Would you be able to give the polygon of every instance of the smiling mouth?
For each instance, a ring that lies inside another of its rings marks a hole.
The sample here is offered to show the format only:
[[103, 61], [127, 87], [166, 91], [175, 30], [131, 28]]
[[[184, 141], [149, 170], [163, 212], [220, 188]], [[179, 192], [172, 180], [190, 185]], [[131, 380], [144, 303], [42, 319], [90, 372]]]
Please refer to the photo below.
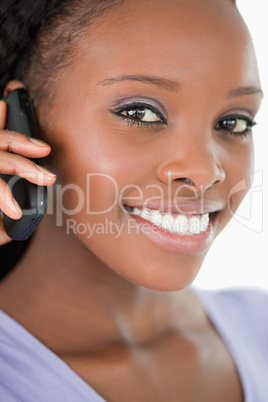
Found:
[[169, 213], [155, 209], [145, 208], [132, 207], [125, 205], [125, 209], [133, 216], [137, 217], [145, 221], [173, 234], [176, 234], [184, 236], [188, 236], [199, 235], [207, 231], [212, 223], [217, 212], [217, 211], [202, 213], [204, 214], [186, 213], [185, 214], [179, 213]]

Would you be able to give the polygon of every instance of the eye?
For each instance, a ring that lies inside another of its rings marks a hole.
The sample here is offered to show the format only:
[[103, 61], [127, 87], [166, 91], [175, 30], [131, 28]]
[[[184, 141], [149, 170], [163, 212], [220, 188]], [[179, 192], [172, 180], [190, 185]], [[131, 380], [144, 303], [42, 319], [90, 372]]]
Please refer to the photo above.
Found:
[[146, 122], [154, 122], [161, 121], [161, 119], [151, 110], [147, 108], [141, 107], [137, 107], [134, 109], [135, 108], [127, 110], [121, 112], [121, 115], [124, 115], [132, 119], [133, 119]]
[[251, 128], [257, 124], [253, 121], [252, 121], [250, 117], [243, 115], [237, 114], [233, 114], [224, 117], [219, 120], [215, 126], [215, 129], [219, 131], [224, 131], [230, 134], [237, 136], [246, 136], [250, 134], [251, 132]]
[[133, 104], [122, 106], [114, 110], [110, 111], [117, 116], [117, 117], [127, 121], [129, 125], [137, 124], [138, 127], [150, 127], [152, 128], [156, 126], [162, 125], [166, 125], [167, 121], [161, 112], [155, 107], [151, 105], [140, 103], [131, 103]]

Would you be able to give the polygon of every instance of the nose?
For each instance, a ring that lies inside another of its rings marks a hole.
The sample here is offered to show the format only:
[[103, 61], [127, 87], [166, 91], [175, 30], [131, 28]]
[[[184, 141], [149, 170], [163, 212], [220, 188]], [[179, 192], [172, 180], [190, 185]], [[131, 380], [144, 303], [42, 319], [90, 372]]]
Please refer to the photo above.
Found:
[[183, 151], [179, 150], [175, 158], [170, 159], [159, 166], [157, 173], [160, 180], [165, 183], [169, 183], [175, 181], [191, 187], [197, 191], [205, 190], [221, 183], [225, 181], [225, 172], [215, 149], [208, 149], [204, 146], [189, 147], [188, 152], [185, 148]]

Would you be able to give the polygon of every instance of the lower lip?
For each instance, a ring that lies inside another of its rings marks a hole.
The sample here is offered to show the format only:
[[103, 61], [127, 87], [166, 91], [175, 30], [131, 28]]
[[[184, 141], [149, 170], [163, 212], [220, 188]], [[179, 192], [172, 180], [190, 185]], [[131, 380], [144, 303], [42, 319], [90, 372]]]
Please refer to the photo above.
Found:
[[136, 221], [145, 235], [155, 243], [162, 247], [166, 249], [177, 253], [190, 254], [198, 254], [203, 252], [207, 250], [210, 246], [214, 238], [214, 231], [215, 233], [213, 222], [215, 217], [210, 215], [210, 222], [208, 228], [203, 232], [199, 234], [191, 235], [186, 236], [171, 232], [160, 227], [154, 224], [135, 215], [131, 215]]

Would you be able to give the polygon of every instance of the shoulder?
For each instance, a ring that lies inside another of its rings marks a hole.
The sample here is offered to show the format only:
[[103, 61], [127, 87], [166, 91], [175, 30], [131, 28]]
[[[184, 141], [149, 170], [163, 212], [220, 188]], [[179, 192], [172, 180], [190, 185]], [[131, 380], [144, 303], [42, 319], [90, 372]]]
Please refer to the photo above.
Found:
[[268, 292], [258, 288], [245, 288], [243, 289], [235, 289], [215, 291], [196, 290], [197, 297], [200, 297], [205, 309], [211, 320], [219, 325], [240, 333], [243, 332], [243, 337], [246, 338], [251, 336], [259, 339], [266, 343], [268, 338]]
[[104, 400], [86, 383], [62, 360], [57, 356], [22, 326], [7, 314], [0, 310], [0, 402], [34, 401], [43, 402], [51, 401], [64, 402], [82, 402], [89, 401], [100, 402]]
[[203, 300], [207, 303], [220, 307], [224, 307], [224, 309], [232, 309], [233, 312], [238, 311], [242, 312], [244, 311], [248, 313], [253, 312], [255, 315], [257, 311], [261, 315], [266, 316], [267, 315], [265, 310], [268, 306], [268, 292], [262, 289], [256, 288], [242, 288], [240, 289], [235, 289], [214, 291], [210, 291], [198, 289], [195, 289], [196, 294]]
[[268, 390], [268, 382], [267, 384], [268, 373], [268, 293], [260, 289], [247, 289], [238, 289], [215, 291], [207, 291], [195, 289], [197, 297], [199, 297], [208, 317], [223, 340], [228, 348], [233, 358], [241, 378], [245, 395], [247, 401], [263, 401], [267, 400]]

